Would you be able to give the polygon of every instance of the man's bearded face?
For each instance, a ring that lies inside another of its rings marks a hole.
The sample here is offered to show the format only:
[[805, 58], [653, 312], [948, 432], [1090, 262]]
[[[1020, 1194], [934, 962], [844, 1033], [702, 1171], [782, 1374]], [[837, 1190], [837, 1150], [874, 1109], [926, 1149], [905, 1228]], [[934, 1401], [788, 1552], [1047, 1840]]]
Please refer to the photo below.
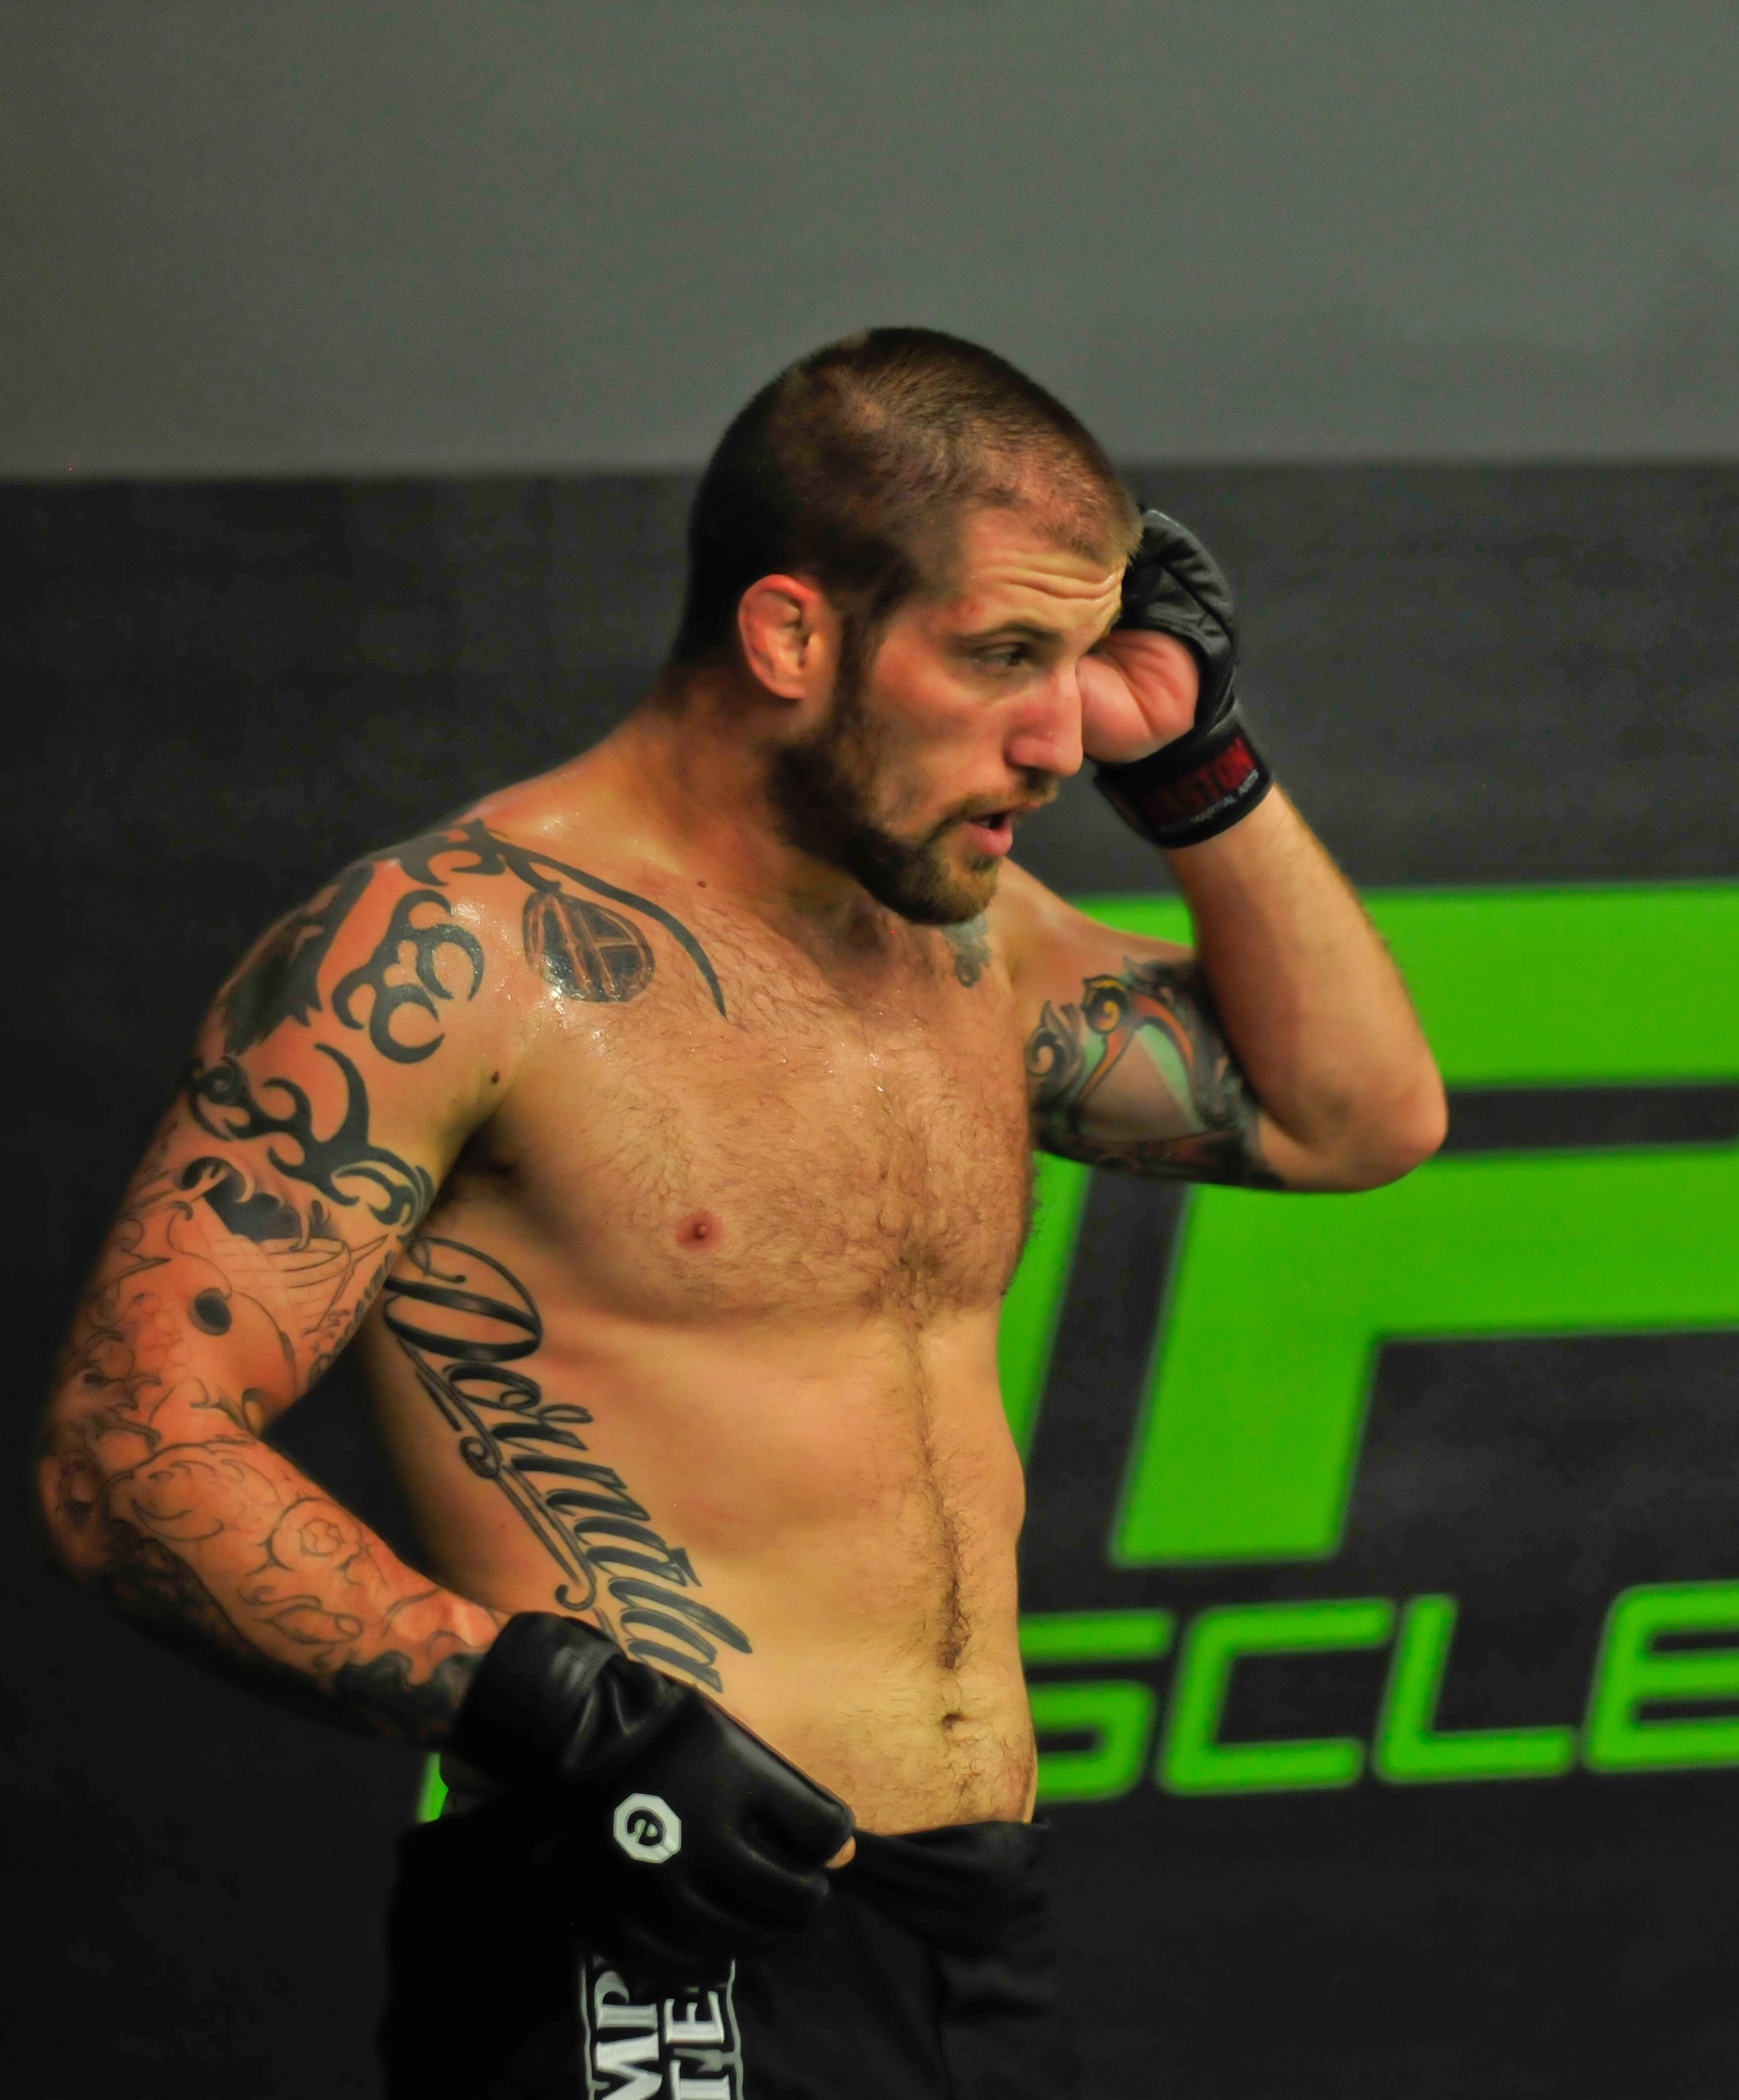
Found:
[[[810, 739], [783, 748], [774, 762], [771, 781], [773, 799], [787, 842], [853, 876], [876, 901], [910, 921], [930, 926], [958, 925], [985, 911], [996, 891], [1001, 859], [966, 848], [958, 834], [962, 820], [991, 814], [984, 797], [971, 798], [951, 807], [914, 837], [892, 829], [889, 808], [898, 795], [883, 736], [864, 701], [864, 677], [850, 655], [842, 670], [827, 719]], [[1048, 800], [1056, 783], [1050, 780], [1033, 787], [1032, 801]]]
[[861, 614], [843, 611], [838, 673], [827, 713], [811, 735], [781, 751], [772, 770], [771, 796], [786, 842], [852, 876], [884, 907], [918, 924], [943, 926], [969, 920], [986, 910], [1020, 821], [1053, 797], [1061, 780], [1081, 764], [1085, 664], [1116, 620], [1124, 564], [1115, 546], [1102, 557], [1062, 543], [1048, 523], [1019, 507], [983, 506], [966, 516], [949, 573], [933, 591], [914, 597], [871, 631]]

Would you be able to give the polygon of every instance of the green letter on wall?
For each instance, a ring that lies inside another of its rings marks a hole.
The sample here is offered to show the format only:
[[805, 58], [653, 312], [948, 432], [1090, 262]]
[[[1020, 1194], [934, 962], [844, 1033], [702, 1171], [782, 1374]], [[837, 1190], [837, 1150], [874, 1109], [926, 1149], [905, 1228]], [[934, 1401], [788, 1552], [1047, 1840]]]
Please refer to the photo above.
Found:
[[[1113, 1534], [1112, 1558], [1124, 1566], [1330, 1557], [1341, 1544], [1376, 1354], [1388, 1339], [1678, 1330], [1739, 1326], [1739, 1148], [1697, 1146], [1446, 1158], [1381, 1191], [1349, 1197], [1285, 1198], [1213, 1187], [1196, 1191]], [[1739, 886], [1376, 893], [1369, 905], [1407, 973], [1447, 1080], [1457, 1087], [1622, 1084], [1739, 1079]], [[1095, 907], [1113, 924], [1176, 936], [1176, 907], [1136, 899]], [[1649, 1011], [1638, 1017], [1621, 990], [1640, 957], [1648, 959]]]
[[[1037, 1734], [1085, 1734], [1093, 1740], [1081, 1749], [1041, 1749], [1038, 1762], [1038, 1798], [1041, 1802], [1104, 1801], [1127, 1793], [1138, 1783], [1147, 1763], [1157, 1701], [1153, 1686], [1135, 1679], [1041, 1683], [1028, 1693]], [[1165, 1653], [1173, 1636], [1173, 1616], [1164, 1610], [1127, 1610], [1029, 1615], [1020, 1621], [1020, 1643], [1023, 1663], [1032, 1665], [1151, 1661]]]
[[1609, 1612], [1591, 1700], [1583, 1755], [1589, 1768], [1603, 1772], [1739, 1765], [1739, 1715], [1644, 1720], [1639, 1712], [1646, 1705], [1693, 1702], [1739, 1702], [1739, 1644], [1662, 1654], [1653, 1644], [1663, 1636], [1739, 1633], [1739, 1582], [1646, 1585], [1621, 1594]]
[[1240, 1657], [1363, 1650], [1380, 1647], [1390, 1637], [1394, 1609], [1385, 1599], [1350, 1599], [1319, 1603], [1278, 1603], [1213, 1607], [1200, 1613], [1191, 1625], [1178, 1663], [1158, 1776], [1169, 1792], [1191, 1794], [1343, 1788], [1356, 1784], [1363, 1768], [1364, 1745], [1354, 1738], [1308, 1739], [1226, 1745], [1217, 1739], [1235, 1665]]
[[1574, 1730], [1557, 1726], [1438, 1732], [1434, 1725], [1459, 1608], [1452, 1596], [1428, 1595], [1411, 1599], [1402, 1616], [1376, 1743], [1374, 1762], [1380, 1778], [1398, 1784], [1559, 1776], [1574, 1763], [1576, 1741]]

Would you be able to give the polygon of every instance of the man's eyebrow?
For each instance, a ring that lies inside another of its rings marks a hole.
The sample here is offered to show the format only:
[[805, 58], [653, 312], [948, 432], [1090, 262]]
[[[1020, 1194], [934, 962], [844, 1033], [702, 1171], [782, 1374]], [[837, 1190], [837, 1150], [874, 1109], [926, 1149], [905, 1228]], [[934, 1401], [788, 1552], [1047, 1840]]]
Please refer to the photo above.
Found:
[[1027, 619], [1015, 618], [995, 624], [986, 629], [961, 635], [958, 639], [963, 645], [973, 645], [1002, 638], [1015, 638], [1043, 642], [1059, 643], [1065, 638], [1061, 630]]
[[[1002, 638], [1018, 638], [1043, 644], [1059, 645], [1067, 638], [1060, 629], [1030, 620], [1016, 617], [956, 638], [958, 646], [972, 647]], [[1095, 647], [1107, 638], [1121, 619], [1121, 604], [1112, 608], [1102, 630], [1090, 646]]]

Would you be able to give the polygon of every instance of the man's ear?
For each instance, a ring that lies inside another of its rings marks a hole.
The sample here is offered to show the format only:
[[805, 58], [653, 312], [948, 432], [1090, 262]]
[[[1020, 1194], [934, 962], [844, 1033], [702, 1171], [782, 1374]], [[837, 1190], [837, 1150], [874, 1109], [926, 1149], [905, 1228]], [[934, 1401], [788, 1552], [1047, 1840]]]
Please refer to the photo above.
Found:
[[794, 703], [825, 698], [832, 692], [839, 663], [839, 617], [816, 584], [781, 573], [759, 579], [744, 593], [737, 611], [739, 636], [747, 668], [768, 692]]

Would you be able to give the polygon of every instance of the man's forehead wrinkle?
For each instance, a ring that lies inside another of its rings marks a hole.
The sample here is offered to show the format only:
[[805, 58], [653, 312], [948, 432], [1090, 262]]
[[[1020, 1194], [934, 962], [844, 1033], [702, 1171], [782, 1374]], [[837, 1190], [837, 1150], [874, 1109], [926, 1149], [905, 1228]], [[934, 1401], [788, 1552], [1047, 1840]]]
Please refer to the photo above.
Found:
[[970, 563], [962, 586], [943, 610], [950, 620], [966, 629], [990, 632], [1022, 629], [1058, 639], [1078, 630], [1086, 620], [1114, 619], [1120, 604], [1121, 567], [1090, 569], [1081, 556], [1028, 544], [1025, 546], [971, 549], [980, 558]]

